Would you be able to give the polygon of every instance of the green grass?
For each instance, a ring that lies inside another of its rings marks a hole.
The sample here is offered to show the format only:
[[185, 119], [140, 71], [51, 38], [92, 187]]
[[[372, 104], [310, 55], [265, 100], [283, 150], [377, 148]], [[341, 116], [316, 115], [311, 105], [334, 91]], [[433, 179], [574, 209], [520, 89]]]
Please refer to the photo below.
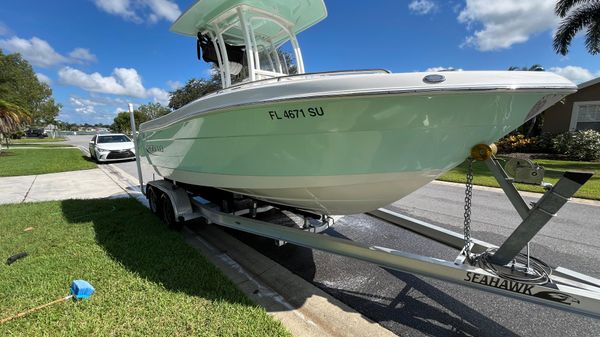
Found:
[[9, 150], [3, 150], [0, 154], [0, 176], [13, 176], [30, 175], [88, 169], [95, 168], [95, 164], [85, 157], [79, 149], [20, 149], [12, 148]]
[[[73, 147], [72, 145], [66, 144], [42, 143], [44, 144], [24, 143], [19, 143], [17, 144], [10, 144], [9, 149], [12, 148], [34, 147], [50, 148], [65, 147]], [[5, 145], [3, 144], [1, 148], [6, 149]]]
[[57, 142], [61, 142], [65, 141], [65, 138], [61, 137], [57, 137], [53, 139], [49, 137], [47, 138], [29, 138], [13, 139], [9, 141], [14, 144], [27, 143], [40, 143]]
[[[594, 176], [585, 184], [581, 188], [575, 195], [575, 197], [600, 200], [600, 162], [585, 162], [552, 160], [532, 160], [536, 163], [545, 167], [546, 171], [544, 181], [555, 184], [561, 176], [561, 172], [550, 171], [552, 170], [563, 171], [584, 171], [593, 172]], [[473, 182], [476, 185], [499, 187], [495, 179], [491, 174], [483, 162], [474, 162], [473, 168], [474, 176]], [[438, 180], [462, 183], [466, 183], [466, 177], [467, 165], [466, 162], [438, 178]], [[519, 190], [537, 192], [544, 192], [543, 188], [537, 186], [522, 184], [515, 184]]]
[[[133, 199], [102, 199], [98, 200], [76, 200], [0, 206], [0, 254], [3, 258], [24, 251], [30, 255], [10, 266], [0, 263], [0, 319], [66, 295], [71, 281], [75, 279], [88, 280], [97, 291], [91, 299], [78, 302], [71, 301], [54, 305], [32, 314], [0, 325], [0, 336], [276, 336], [290, 336], [284, 327], [246, 297], [215, 267], [184, 242], [180, 234], [169, 231], [155, 216]], [[30, 233], [22, 230], [29, 226], [35, 227]]]

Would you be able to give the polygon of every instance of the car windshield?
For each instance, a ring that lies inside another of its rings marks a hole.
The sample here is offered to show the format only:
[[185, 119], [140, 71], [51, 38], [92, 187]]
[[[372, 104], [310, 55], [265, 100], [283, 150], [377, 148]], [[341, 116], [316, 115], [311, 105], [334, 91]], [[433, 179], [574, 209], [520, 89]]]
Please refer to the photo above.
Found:
[[99, 136], [98, 139], [97, 143], [112, 143], [129, 142], [131, 141], [127, 136], [123, 135], [111, 135], [109, 136]]

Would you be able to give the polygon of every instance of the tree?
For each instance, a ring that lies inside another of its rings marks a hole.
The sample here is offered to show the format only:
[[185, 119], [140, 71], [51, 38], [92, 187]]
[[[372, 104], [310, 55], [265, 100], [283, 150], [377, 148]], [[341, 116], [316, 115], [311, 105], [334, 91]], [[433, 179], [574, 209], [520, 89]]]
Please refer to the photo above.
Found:
[[600, 53], [600, 1], [596, 0], [558, 0], [555, 8], [555, 12], [562, 20], [554, 36], [553, 42], [553, 46], [556, 52], [562, 55], [566, 55], [570, 44], [577, 33], [583, 29], [587, 29], [585, 42], [586, 48], [591, 54], [596, 54]]
[[[159, 102], [154, 103], [150, 102], [152, 103], [143, 104], [134, 110], [134, 116], [136, 125], [136, 129], [139, 129], [139, 125], [144, 122], [160, 117], [167, 114], [171, 112], [169, 108], [162, 106]], [[115, 118], [114, 117], [113, 123], [110, 127], [113, 131], [117, 132], [126, 133], [131, 133], [130, 115], [129, 112], [119, 112]]]
[[203, 96], [221, 88], [220, 80], [217, 81], [213, 78], [209, 80], [192, 78], [182, 87], [170, 92], [169, 108], [174, 109], [178, 109], [191, 102]]
[[535, 64], [529, 67], [524, 67], [512, 66], [507, 69], [510, 71], [545, 71], [545, 70], [542, 66], [538, 64]]
[[[217, 67], [213, 64], [211, 64], [212, 74], [209, 79], [198, 79], [192, 78], [182, 87], [170, 92], [170, 100], [168, 105], [171, 109], [176, 110], [193, 101], [199, 98], [222, 88], [221, 85], [220, 73]], [[277, 51], [282, 57], [289, 74], [297, 74], [297, 67], [293, 64], [292, 55], [280, 49]], [[243, 65], [242, 69], [238, 75], [234, 75], [231, 79], [233, 84], [241, 82], [248, 76], [248, 69], [246, 65]], [[261, 64], [268, 64], [267, 59], [261, 61]]]
[[[0, 142], [3, 137], [6, 141], [7, 146], [9, 139], [9, 134], [18, 130], [20, 126], [27, 122], [31, 121], [30, 115], [24, 109], [19, 106], [0, 99]], [[0, 145], [0, 151], [1, 149], [1, 143]]]
[[153, 103], [149, 103], [140, 105], [136, 110], [138, 111], [145, 116], [146, 120], [152, 120], [167, 114], [171, 112], [171, 111], [168, 107], [162, 106], [160, 103], [157, 102]]
[[[130, 113], [128, 112], [119, 112], [113, 121], [114, 121], [110, 129], [116, 132], [130, 134], [131, 130]], [[148, 120], [146, 116], [138, 110], [134, 110], [134, 114], [136, 129], [139, 129], [139, 125], [144, 122]]]
[[56, 103], [52, 97], [52, 90], [48, 85], [39, 81], [36, 76], [30, 64], [25, 60], [18, 53], [5, 55], [0, 49], [0, 99], [18, 106], [28, 112], [32, 118], [32, 122], [36, 124], [43, 124], [53, 122], [61, 109], [61, 105]]

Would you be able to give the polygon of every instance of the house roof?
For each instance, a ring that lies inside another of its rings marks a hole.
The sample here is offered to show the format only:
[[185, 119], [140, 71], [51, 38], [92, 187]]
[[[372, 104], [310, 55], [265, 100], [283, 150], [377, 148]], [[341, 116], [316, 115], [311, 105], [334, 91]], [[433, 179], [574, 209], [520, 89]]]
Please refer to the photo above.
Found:
[[584, 82], [578, 85], [578, 90], [580, 90], [587, 87], [600, 83], [600, 77], [597, 77], [597, 78]]

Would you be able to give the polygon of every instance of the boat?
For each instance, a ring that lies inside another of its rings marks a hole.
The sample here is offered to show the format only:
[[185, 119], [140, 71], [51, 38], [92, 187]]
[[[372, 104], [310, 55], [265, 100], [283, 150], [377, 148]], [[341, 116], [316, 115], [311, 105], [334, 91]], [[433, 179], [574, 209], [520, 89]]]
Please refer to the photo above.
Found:
[[[196, 38], [198, 50], [204, 60], [214, 64], [221, 77], [222, 89], [198, 99], [169, 114], [139, 125], [138, 148], [160, 176], [177, 183], [213, 188], [274, 204], [326, 215], [354, 214], [373, 210], [403, 198], [463, 162], [475, 144], [492, 144], [577, 89], [572, 82], [554, 73], [538, 71], [465, 71], [392, 73], [380, 69], [305, 73], [301, 50], [296, 35], [327, 17], [327, 10], [322, 0], [201, 0], [194, 4], [173, 23], [171, 31]], [[295, 60], [295, 74], [279, 51], [286, 47]]]

